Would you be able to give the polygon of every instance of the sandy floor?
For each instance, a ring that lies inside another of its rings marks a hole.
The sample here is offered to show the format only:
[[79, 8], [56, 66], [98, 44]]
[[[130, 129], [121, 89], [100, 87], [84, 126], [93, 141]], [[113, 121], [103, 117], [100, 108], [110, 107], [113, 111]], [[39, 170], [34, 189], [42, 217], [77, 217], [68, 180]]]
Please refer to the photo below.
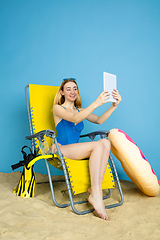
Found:
[[[22, 240], [27, 239], [36, 240], [48, 240], [52, 239], [61, 240], [73, 239], [78, 240], [89, 239], [104, 240], [102, 239], [117, 240], [149, 240], [160, 239], [160, 194], [155, 197], [148, 197], [141, 193], [137, 187], [133, 183], [125, 181], [121, 181], [122, 188], [124, 195], [124, 202], [122, 206], [108, 210], [109, 221], [104, 221], [97, 217], [92, 213], [81, 216], [74, 214], [70, 207], [63, 209], [58, 208], [53, 204], [50, 191], [49, 184], [45, 183], [36, 185], [36, 190], [35, 197], [27, 199], [21, 197], [17, 197], [13, 192], [13, 188], [17, 185], [20, 177], [20, 172], [14, 173], [0, 173], [0, 239], [14, 240], [15, 239]], [[57, 195], [57, 200], [61, 202], [68, 199], [67, 192], [62, 191], [65, 187], [65, 183], [56, 183], [55, 188]], [[37, 182], [48, 180], [46, 175], [37, 174]], [[88, 207], [86, 203], [85, 208]]]

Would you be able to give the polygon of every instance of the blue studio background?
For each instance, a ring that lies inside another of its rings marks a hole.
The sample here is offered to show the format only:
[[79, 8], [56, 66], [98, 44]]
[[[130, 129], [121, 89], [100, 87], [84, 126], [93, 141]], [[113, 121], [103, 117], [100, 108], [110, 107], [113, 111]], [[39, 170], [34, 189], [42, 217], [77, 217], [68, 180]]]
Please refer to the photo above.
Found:
[[[119, 128], [124, 131], [135, 141], [147, 158], [160, 180], [160, 159], [159, 142], [160, 130], [159, 123], [160, 113], [159, 100], [160, 78], [159, 70], [160, 56], [160, 1], [151, 0], [58, 0], [0, 0], [0, 67], [1, 99], [0, 103], [1, 149], [1, 157], [0, 172], [12, 172], [11, 165], [22, 159], [21, 148], [25, 144], [30, 145], [29, 141], [25, 140], [25, 136], [29, 134], [29, 128], [26, 107], [24, 89], [28, 83], [52, 85], [59, 86], [63, 78], [70, 77], [75, 77], [79, 86], [83, 102], [83, 107], [88, 106], [103, 90], [102, 80], [104, 71], [117, 75], [117, 85], [123, 100], [110, 118], [103, 125], [99, 126], [85, 122], [83, 133], [90, 132], [94, 130], [108, 130], [114, 128]], [[119, 162], [115, 159], [120, 179], [128, 179]], [[43, 162], [35, 164], [35, 170], [42, 173], [46, 173]], [[96, 110], [96, 114], [102, 114], [110, 104], [106, 104]]]

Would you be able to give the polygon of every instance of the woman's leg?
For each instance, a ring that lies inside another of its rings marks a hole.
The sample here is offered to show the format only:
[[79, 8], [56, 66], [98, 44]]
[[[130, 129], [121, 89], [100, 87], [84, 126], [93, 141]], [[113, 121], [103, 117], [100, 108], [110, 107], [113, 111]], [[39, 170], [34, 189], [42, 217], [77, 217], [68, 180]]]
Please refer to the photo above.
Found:
[[[110, 150], [111, 149], [111, 145], [110, 141], [106, 139], [101, 139], [103, 140], [99, 140], [99, 143], [100, 141], [103, 145], [103, 154], [101, 162], [101, 166], [100, 177], [99, 184], [100, 182], [100, 188], [102, 189], [102, 184], [104, 176], [108, 162]], [[88, 191], [91, 195], [91, 187], [90, 189], [89, 187]], [[101, 192], [102, 195], [102, 190]]]
[[103, 139], [99, 141], [102, 141], [103, 147], [104, 145], [103, 151], [103, 155], [101, 163], [101, 167], [100, 180], [100, 185], [102, 189], [102, 184], [104, 176], [108, 162], [110, 150], [111, 149], [111, 145], [110, 141], [106, 139]]
[[105, 220], [108, 220], [108, 216], [107, 216], [105, 208], [102, 197], [102, 184], [101, 180], [102, 176], [102, 168], [101, 170], [102, 164], [103, 154], [104, 146], [102, 142], [98, 141], [96, 146], [91, 153], [89, 161], [90, 167], [91, 185], [91, 193], [88, 199], [89, 201], [92, 205], [101, 218]]
[[103, 140], [101, 140], [96, 142], [79, 143], [61, 146], [60, 145], [60, 149], [64, 156], [71, 159], [81, 159], [89, 157], [90, 170], [91, 180], [91, 184], [92, 192], [89, 197], [89, 201], [93, 206], [96, 211], [102, 219], [108, 220], [108, 216], [107, 216], [102, 198], [102, 191], [101, 189], [102, 181], [101, 179], [103, 178], [105, 170], [101, 170], [106, 166], [105, 160], [107, 162], [108, 159], [102, 157], [105, 151], [104, 149], [106, 146]]

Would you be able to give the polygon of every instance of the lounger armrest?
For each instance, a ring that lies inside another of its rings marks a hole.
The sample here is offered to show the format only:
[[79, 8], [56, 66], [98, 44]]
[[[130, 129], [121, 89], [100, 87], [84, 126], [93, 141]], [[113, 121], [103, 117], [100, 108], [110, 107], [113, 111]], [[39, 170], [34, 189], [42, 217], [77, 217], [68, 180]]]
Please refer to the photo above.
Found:
[[88, 137], [93, 141], [96, 136], [99, 135], [102, 137], [100, 138], [104, 138], [108, 136], [109, 132], [110, 131], [96, 131], [94, 132], [89, 133], [87, 134], [79, 136], [82, 137]]
[[55, 133], [54, 131], [50, 130], [44, 130], [42, 131], [41, 131], [35, 134], [28, 136], [25, 137], [25, 139], [29, 139], [30, 140], [36, 137], [38, 140], [41, 140], [45, 134], [47, 138], [48, 137], [52, 137]]

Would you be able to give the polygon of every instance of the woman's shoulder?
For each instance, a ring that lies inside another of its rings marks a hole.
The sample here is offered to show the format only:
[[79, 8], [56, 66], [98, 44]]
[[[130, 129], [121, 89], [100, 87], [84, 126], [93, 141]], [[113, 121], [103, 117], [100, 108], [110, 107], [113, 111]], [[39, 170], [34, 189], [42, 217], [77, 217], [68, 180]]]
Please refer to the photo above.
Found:
[[63, 106], [64, 109], [64, 106], [62, 105], [56, 104], [52, 107], [55, 108], [59, 108], [60, 110]]
[[56, 104], [53, 106], [53, 110], [58, 109], [60, 105]]
[[61, 111], [63, 111], [65, 109], [62, 105], [56, 104], [53, 106], [53, 112], [55, 113]]

